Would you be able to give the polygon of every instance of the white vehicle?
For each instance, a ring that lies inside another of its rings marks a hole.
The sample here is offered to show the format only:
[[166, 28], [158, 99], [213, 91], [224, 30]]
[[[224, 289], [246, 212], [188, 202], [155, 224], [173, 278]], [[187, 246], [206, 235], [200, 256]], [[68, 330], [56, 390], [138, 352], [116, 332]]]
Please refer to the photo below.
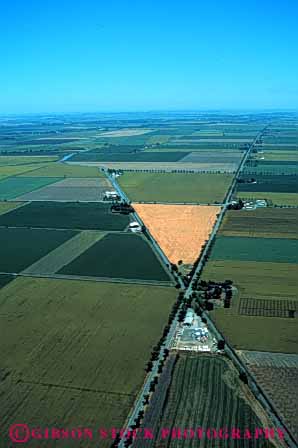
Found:
[[105, 191], [105, 195], [104, 196], [106, 200], [119, 200], [120, 198], [117, 192], [118, 191]]
[[143, 231], [142, 230], [141, 226], [140, 225], [137, 221], [134, 221], [129, 224], [129, 230], [134, 233], [139, 232]]

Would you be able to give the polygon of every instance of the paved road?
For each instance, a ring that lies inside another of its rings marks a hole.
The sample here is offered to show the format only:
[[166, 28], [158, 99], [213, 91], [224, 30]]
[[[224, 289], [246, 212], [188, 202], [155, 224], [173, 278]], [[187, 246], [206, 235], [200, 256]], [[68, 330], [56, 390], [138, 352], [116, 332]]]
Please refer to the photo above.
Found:
[[[128, 417], [125, 427], [130, 428], [133, 424], [139, 413], [143, 408], [144, 397], [149, 393], [150, 385], [158, 370], [158, 365], [164, 354], [164, 349], [171, 349], [172, 342], [178, 326], [178, 321], [177, 317], [181, 307], [180, 306], [172, 323], [164, 346], [157, 361], [154, 362], [152, 371], [148, 374], [142, 388]], [[192, 280], [186, 291], [183, 284], [182, 288], [185, 292], [187, 298], [192, 292], [192, 285], [195, 277], [201, 269], [209, 247], [218, 230], [224, 215], [227, 206], [231, 199], [234, 188], [236, 184], [236, 178], [243, 167], [257, 138], [261, 135], [259, 133], [245, 154], [235, 175], [235, 177], [229, 190], [222, 208], [206, 246], [202, 253], [201, 258]], [[128, 201], [127, 196], [123, 193], [115, 179], [110, 177], [110, 179], [115, 189], [124, 200]], [[122, 439], [119, 444], [119, 448], [124, 448], [125, 439]]]

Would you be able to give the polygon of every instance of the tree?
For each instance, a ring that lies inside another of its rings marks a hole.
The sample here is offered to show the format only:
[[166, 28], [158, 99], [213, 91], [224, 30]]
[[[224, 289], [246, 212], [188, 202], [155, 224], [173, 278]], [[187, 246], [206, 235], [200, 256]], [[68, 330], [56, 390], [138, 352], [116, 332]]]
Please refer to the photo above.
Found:
[[239, 375], [239, 379], [246, 384], [248, 384], [248, 379], [246, 373], [243, 371], [241, 371]]
[[219, 350], [224, 350], [225, 345], [225, 341], [223, 340], [219, 340], [217, 344], [218, 351]]

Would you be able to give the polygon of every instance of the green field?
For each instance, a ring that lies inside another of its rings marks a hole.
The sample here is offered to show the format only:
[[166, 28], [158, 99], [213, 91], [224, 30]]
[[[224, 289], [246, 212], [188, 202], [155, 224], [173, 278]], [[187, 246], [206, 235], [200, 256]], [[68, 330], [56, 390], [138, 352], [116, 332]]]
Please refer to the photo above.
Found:
[[0, 215], [0, 226], [31, 227], [79, 229], [116, 230], [124, 230], [129, 223], [129, 219], [128, 215], [114, 214], [110, 213], [110, 205], [102, 203], [83, 203], [69, 202], [65, 203], [53, 202], [32, 202], [25, 206], [14, 210], [4, 215]]
[[230, 185], [232, 179], [232, 175], [224, 174], [182, 174], [166, 173], [162, 174], [158, 173], [141, 173], [126, 173], [118, 179], [121, 187], [132, 201], [136, 202], [141, 201], [156, 202], [194, 202], [207, 203], [222, 202]]
[[297, 324], [297, 319], [248, 316], [244, 316], [234, 313], [230, 310], [220, 309], [211, 312], [211, 316], [216, 325], [230, 344], [236, 349], [266, 351], [289, 353], [296, 353], [298, 341]]
[[297, 162], [291, 162], [283, 163], [275, 161], [268, 161], [268, 163], [261, 161], [259, 161], [257, 165], [258, 166], [254, 166], [246, 165], [243, 173], [269, 174], [278, 175], [298, 175], [298, 167]]
[[[248, 195], [252, 192], [264, 192], [294, 193], [298, 193], [298, 176], [292, 175], [259, 175], [261, 174], [253, 175], [248, 175], [242, 174], [241, 177], [246, 182], [237, 184], [237, 191], [244, 195]], [[256, 182], [254, 183], [247, 181], [253, 178]]]
[[209, 261], [203, 271], [202, 279], [206, 280], [223, 281], [230, 278], [239, 293], [233, 298], [231, 308], [227, 309], [223, 308], [211, 311], [211, 316], [224, 336], [235, 348], [253, 350], [295, 353], [297, 349], [298, 338], [297, 334], [297, 319], [248, 316], [239, 315], [240, 298], [249, 298], [267, 300], [297, 300], [298, 279], [297, 274], [297, 264], [245, 261]]
[[7, 212], [12, 210], [25, 203], [21, 202], [8, 202], [4, 201], [6, 202], [0, 202], [0, 215]]
[[42, 229], [36, 229], [0, 228], [0, 245], [1, 249], [0, 268], [0, 272], [9, 273], [16, 273], [20, 272], [75, 235], [76, 232], [69, 230], [62, 231]]
[[[61, 180], [61, 178], [39, 177], [26, 177], [19, 176], [15, 177], [10, 177], [0, 181], [0, 200], [7, 200], [16, 198], [21, 195], [32, 191]], [[30, 171], [30, 176], [32, 173]]]
[[[149, 447], [180, 448], [194, 448], [199, 446], [206, 448], [216, 447], [225, 448], [265, 448], [271, 446], [267, 441], [258, 439], [254, 440], [243, 439], [243, 432], [248, 427], [253, 434], [255, 428], [268, 426], [268, 421], [262, 408], [258, 405], [247, 387], [239, 379], [239, 374], [231, 362], [222, 357], [203, 354], [197, 355], [185, 355], [181, 354], [175, 365], [171, 383], [168, 389], [166, 398], [163, 403], [157, 402], [150, 423], [146, 422], [146, 427], [153, 428], [156, 438], [154, 443], [149, 443]], [[162, 431], [165, 427], [171, 431], [175, 428], [193, 428], [195, 435], [192, 439], [189, 432], [187, 438], [162, 437]], [[219, 441], [212, 438], [208, 439], [206, 432], [206, 428], [226, 428], [228, 438]], [[231, 428], [239, 428], [242, 434], [241, 440], [236, 440], [231, 437]], [[201, 441], [196, 433], [197, 428], [205, 428]], [[136, 444], [136, 448], [146, 446], [140, 442]]]
[[169, 276], [163, 267], [146, 239], [139, 235], [128, 233], [110, 233], [102, 238], [69, 264], [60, 270], [58, 274], [85, 276], [131, 279], [166, 281], [170, 280]]
[[266, 262], [289, 263], [298, 263], [298, 240], [296, 239], [247, 237], [220, 236], [216, 238], [214, 246], [212, 250], [210, 260], [232, 260], [247, 261]]
[[261, 160], [264, 156], [264, 160], [281, 161], [298, 161], [298, 148], [297, 151], [285, 151], [287, 150], [281, 151], [282, 150], [276, 151], [271, 151], [259, 152], [256, 156], [256, 160]]
[[45, 163], [57, 161], [58, 157], [38, 156], [0, 156], [0, 167], [4, 165], [23, 165], [37, 163]]
[[267, 203], [278, 206], [289, 206], [298, 207], [298, 193], [287, 193], [265, 192], [257, 192], [255, 191], [251, 192], [247, 192], [239, 191], [236, 196], [244, 200], [257, 199], [265, 199], [269, 202]]
[[38, 260], [23, 271], [23, 274], [52, 276], [66, 265], [70, 263], [94, 244], [105, 236], [105, 232], [90, 230], [86, 230], [75, 233], [77, 234]]
[[105, 176], [98, 167], [90, 167], [86, 166], [70, 165], [64, 163], [56, 162], [58, 163], [53, 163], [41, 168], [34, 172], [29, 174], [33, 176], [46, 177], [100, 177]]
[[[3, 288], [0, 293], [0, 327], [5, 336], [0, 339], [2, 381], [0, 383], [1, 404], [0, 415], [3, 434], [8, 434], [7, 427], [14, 422], [25, 422], [30, 426], [57, 427], [92, 427], [96, 430], [100, 427], [122, 427], [131, 406], [143, 382], [145, 374], [144, 370], [152, 348], [159, 338], [171, 307], [176, 297], [174, 288], [117, 284], [98, 282], [19, 278]], [[111, 447], [111, 439], [100, 443], [103, 448]]]
[[243, 210], [236, 211], [230, 210], [226, 213], [218, 235], [229, 236], [255, 237], [272, 238], [298, 238], [298, 228], [297, 224], [298, 218], [298, 209], [294, 208], [261, 208], [249, 211]]
[[270, 262], [238, 261], [209, 261], [203, 271], [202, 279], [220, 281], [227, 279], [231, 279], [243, 297], [276, 297], [276, 299], [289, 298], [295, 299], [297, 295], [298, 280], [297, 275], [297, 265], [293, 263], [274, 263]]
[[189, 153], [181, 152], [137, 152], [127, 153], [123, 152], [115, 153], [104, 152], [100, 153], [89, 153], [85, 152], [80, 154], [75, 155], [71, 160], [73, 161], [108, 162], [176, 162], [184, 157]]
[[[33, 172], [44, 166], [43, 164], [27, 164], [23, 165], [6, 165], [0, 166], [0, 180], [3, 179], [7, 178], [11, 176], [15, 176], [23, 174], [24, 175], [31, 176]], [[0, 160], [1, 162], [1, 157]]]

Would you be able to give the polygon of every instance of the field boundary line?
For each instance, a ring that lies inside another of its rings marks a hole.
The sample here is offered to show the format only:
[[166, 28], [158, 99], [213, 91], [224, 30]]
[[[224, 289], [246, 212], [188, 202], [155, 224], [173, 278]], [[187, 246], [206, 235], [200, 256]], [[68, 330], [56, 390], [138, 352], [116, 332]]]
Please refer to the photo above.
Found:
[[132, 285], [134, 284], [139, 285], [154, 286], [170, 288], [174, 287], [174, 283], [169, 280], [168, 282], [164, 281], [152, 280], [130, 279], [125, 278], [107, 277], [77, 276], [79, 275], [74, 276], [58, 274], [44, 274], [26, 273], [22, 272], [18, 273], [6, 272], [0, 272], [0, 275], [9, 275], [17, 277], [22, 277], [52, 279], [60, 280], [77, 281], [101, 282], [106, 283], [115, 283], [128, 284]]
[[97, 389], [75, 386], [62, 385], [54, 383], [41, 382], [37, 381], [31, 381], [27, 380], [19, 379], [17, 383], [26, 384], [38, 385], [46, 387], [52, 387], [71, 390], [76, 390], [84, 392], [89, 392], [103, 394], [110, 395], [114, 395], [128, 397], [135, 397], [135, 395], [133, 394], [125, 393], [121, 392], [105, 391]]

